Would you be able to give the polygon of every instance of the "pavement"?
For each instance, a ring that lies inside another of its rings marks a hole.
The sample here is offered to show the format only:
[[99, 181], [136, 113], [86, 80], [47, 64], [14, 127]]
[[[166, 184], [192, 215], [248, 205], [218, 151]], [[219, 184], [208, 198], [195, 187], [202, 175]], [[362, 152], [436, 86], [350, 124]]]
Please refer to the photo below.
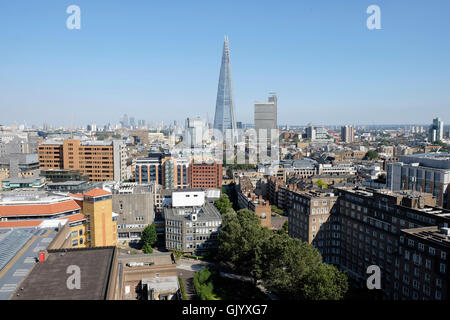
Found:
[[49, 229], [44, 233], [39, 231], [38, 235], [34, 235], [18, 252], [14, 258], [0, 271], [0, 300], [8, 300], [14, 292], [19, 284], [29, 273], [36, 263], [36, 259], [40, 250], [46, 249], [56, 234], [56, 233], [53, 229]]
[[179, 269], [193, 272], [197, 272], [201, 270], [204, 266], [212, 266], [213, 264], [211, 263], [199, 260], [189, 259], [184, 259], [182, 258], [177, 261], [177, 269]]

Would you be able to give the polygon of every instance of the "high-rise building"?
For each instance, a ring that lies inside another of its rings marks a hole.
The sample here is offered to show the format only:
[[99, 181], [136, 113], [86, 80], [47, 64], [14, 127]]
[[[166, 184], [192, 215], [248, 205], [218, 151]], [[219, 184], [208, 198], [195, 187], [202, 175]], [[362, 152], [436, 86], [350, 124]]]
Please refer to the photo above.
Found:
[[203, 140], [205, 132], [207, 132], [207, 128], [204, 122], [201, 118], [197, 117], [198, 118], [187, 118], [186, 120], [184, 140], [185, 146], [191, 148], [198, 147], [202, 147]]
[[234, 113], [234, 105], [232, 87], [232, 81], [228, 38], [225, 36], [223, 51], [218, 87], [214, 123], [214, 129], [220, 130], [225, 136], [225, 130], [229, 129], [236, 130], [236, 125]]
[[133, 129], [134, 129], [136, 125], [135, 124], [135, 118], [134, 117], [130, 117], [130, 128]]
[[106, 141], [83, 141], [75, 139], [62, 140], [64, 141], [51, 140], [47, 140], [39, 144], [38, 151], [40, 169], [62, 169], [79, 170], [81, 173], [89, 176], [90, 181], [98, 182], [112, 180], [118, 181], [126, 179], [126, 157], [125, 146], [120, 140]]
[[259, 141], [261, 130], [262, 132], [266, 131], [266, 137], [270, 142], [273, 137], [271, 136], [272, 130], [277, 129], [277, 96], [274, 94], [268, 98], [268, 102], [254, 102], [254, 117], [255, 129], [257, 133], [258, 137], [258, 141]]
[[306, 129], [306, 138], [311, 139], [311, 141], [316, 140], [316, 130], [314, 126], [312, 125], [308, 125], [308, 127]]
[[354, 142], [354, 127], [349, 125], [347, 125], [341, 127], [341, 141], [346, 143], [350, 143]]
[[123, 127], [127, 128], [128, 126], [128, 115], [126, 114], [124, 114], [122, 123]]
[[442, 120], [438, 117], [438, 118], [433, 119], [433, 122], [429, 129], [429, 142], [433, 142], [442, 141], [443, 139], [443, 135], [444, 125]]

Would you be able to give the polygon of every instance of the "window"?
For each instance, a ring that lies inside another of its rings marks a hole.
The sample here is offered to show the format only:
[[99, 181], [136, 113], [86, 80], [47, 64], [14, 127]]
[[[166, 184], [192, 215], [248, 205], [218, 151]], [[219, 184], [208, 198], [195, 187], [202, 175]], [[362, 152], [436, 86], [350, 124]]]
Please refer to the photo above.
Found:
[[405, 259], [408, 260], [409, 260], [410, 256], [410, 254], [408, 250], [405, 250]]
[[444, 263], [440, 263], [440, 271], [441, 273], [445, 273], [446, 271], [446, 265]]

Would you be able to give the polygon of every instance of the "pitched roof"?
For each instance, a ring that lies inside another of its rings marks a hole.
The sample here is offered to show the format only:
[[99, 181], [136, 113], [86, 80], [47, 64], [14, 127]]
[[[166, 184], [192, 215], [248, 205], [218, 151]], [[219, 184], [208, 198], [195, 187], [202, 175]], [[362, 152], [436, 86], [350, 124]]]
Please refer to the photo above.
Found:
[[81, 193], [69, 193], [68, 196], [73, 197], [78, 199], [82, 199], [83, 198], [83, 194]]
[[41, 224], [43, 220], [22, 220], [16, 221], [0, 221], [0, 228], [15, 228], [32, 227], [36, 227], [40, 225], [40, 222]]
[[0, 216], [19, 216], [42, 215], [52, 215], [65, 212], [81, 209], [79, 205], [73, 200], [69, 200], [61, 202], [46, 204], [41, 204], [19, 205], [0, 205]]
[[105, 190], [98, 188], [96, 188], [84, 193], [85, 196], [94, 197], [102, 196], [106, 195], [110, 195], [111, 193]]
[[69, 223], [86, 219], [85, 215], [81, 213], [76, 214], [67, 216], [65, 216], [58, 219], [68, 219], [69, 221]]

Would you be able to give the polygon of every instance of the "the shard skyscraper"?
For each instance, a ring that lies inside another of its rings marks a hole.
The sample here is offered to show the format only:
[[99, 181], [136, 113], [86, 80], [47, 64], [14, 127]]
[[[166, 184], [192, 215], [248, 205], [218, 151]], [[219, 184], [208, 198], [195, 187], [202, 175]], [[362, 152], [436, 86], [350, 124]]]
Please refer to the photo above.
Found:
[[234, 107], [232, 87], [231, 67], [230, 62], [230, 56], [228, 39], [225, 35], [222, 59], [219, 80], [215, 112], [214, 123], [214, 129], [220, 130], [225, 137], [226, 129], [233, 129], [233, 135], [236, 128], [236, 123], [234, 113]]

